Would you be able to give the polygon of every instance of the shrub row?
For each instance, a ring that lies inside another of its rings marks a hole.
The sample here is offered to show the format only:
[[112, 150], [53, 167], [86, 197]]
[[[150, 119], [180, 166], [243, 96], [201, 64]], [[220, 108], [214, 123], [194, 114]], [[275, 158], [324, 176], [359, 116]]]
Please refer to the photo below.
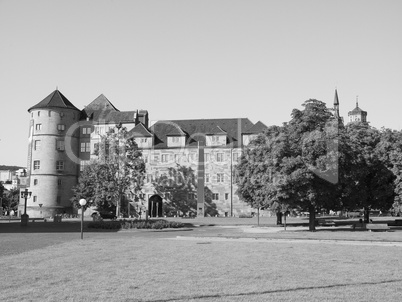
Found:
[[88, 228], [101, 229], [130, 229], [134, 228], [141, 229], [153, 229], [176, 228], [180, 228], [185, 227], [183, 223], [179, 222], [160, 220], [122, 220], [120, 221], [96, 221], [88, 223]]

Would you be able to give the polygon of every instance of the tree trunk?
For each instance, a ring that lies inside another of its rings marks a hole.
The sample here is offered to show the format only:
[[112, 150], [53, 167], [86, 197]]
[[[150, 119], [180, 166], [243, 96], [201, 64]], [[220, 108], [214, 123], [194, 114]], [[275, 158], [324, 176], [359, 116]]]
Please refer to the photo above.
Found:
[[370, 211], [371, 210], [367, 207], [365, 207], [364, 210], [364, 223], [369, 223], [370, 221], [369, 217]]
[[309, 231], [313, 231], [317, 230], [315, 228], [315, 207], [311, 205], [310, 207], [309, 205]]
[[282, 213], [281, 212], [277, 212], [276, 215], [277, 219], [277, 223], [275, 224], [279, 225], [282, 225]]

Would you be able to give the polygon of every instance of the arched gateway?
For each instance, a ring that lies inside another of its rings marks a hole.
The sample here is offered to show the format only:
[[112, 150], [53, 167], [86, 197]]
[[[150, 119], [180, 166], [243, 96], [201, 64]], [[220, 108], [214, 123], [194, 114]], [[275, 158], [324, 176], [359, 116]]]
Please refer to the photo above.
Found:
[[162, 217], [163, 210], [163, 205], [162, 198], [158, 195], [154, 195], [149, 198], [148, 205], [149, 216], [152, 217]]

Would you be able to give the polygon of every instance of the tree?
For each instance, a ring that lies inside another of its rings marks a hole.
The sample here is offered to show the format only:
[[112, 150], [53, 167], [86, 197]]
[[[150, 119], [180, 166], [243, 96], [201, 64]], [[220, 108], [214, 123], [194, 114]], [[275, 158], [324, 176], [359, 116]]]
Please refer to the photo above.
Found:
[[[309, 226], [310, 231], [315, 230], [315, 212], [323, 208], [330, 209], [339, 207], [340, 195], [339, 190], [348, 178], [348, 169], [343, 169], [351, 164], [350, 157], [343, 154], [343, 149], [347, 150], [346, 136], [340, 136], [339, 132], [343, 133], [342, 126], [321, 101], [310, 99], [303, 104], [304, 110], [293, 109], [292, 119], [281, 127], [273, 126], [257, 137], [244, 151], [239, 164], [236, 168], [238, 176], [237, 181], [239, 197], [253, 207], [264, 207], [274, 209], [286, 209], [290, 207], [310, 211]], [[340, 166], [345, 174], [340, 176]]]
[[[152, 183], [155, 193], [164, 196], [165, 201], [163, 204], [163, 211], [166, 215], [171, 216], [181, 213], [184, 215], [188, 215], [191, 213], [196, 213], [197, 199], [197, 178], [194, 170], [190, 167], [179, 165], [176, 168], [172, 167], [167, 168], [167, 171], [153, 180]], [[212, 192], [205, 186], [205, 215], [214, 216], [218, 214], [216, 206], [212, 201]]]
[[[133, 195], [137, 200], [143, 184], [145, 171], [145, 164], [142, 158], [142, 154], [133, 138], [128, 136], [126, 129], [117, 127], [117, 131], [109, 131], [101, 140], [95, 151], [98, 159], [91, 161], [89, 165], [85, 167], [79, 178], [78, 183], [73, 189], [75, 195], [72, 200], [75, 207], [80, 208], [78, 201], [82, 198], [86, 198], [88, 202], [86, 207], [96, 206], [98, 210], [110, 211], [116, 208], [116, 217], [120, 214], [120, 207], [123, 194]], [[126, 211], [124, 206], [122, 212]]]
[[392, 157], [398, 155], [391, 152], [387, 155], [389, 145], [386, 141], [390, 142], [388, 135], [389, 133], [383, 134], [378, 130], [363, 123], [352, 123], [346, 126], [347, 134], [349, 135], [351, 147], [355, 151], [356, 155], [357, 169], [355, 174], [355, 199], [352, 205], [356, 208], [360, 208], [364, 210], [364, 222], [369, 223], [369, 214], [371, 209], [386, 210], [390, 210], [395, 198], [395, 183], [396, 175], [391, 171], [397, 163], [392, 163]]

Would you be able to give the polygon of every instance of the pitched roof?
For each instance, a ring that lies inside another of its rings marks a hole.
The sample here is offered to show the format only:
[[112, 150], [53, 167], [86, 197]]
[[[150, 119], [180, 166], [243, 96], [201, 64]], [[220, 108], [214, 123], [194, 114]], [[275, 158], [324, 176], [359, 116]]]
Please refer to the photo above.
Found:
[[136, 111], [126, 111], [120, 112], [102, 93], [93, 101], [82, 110], [83, 115], [89, 118], [94, 121], [98, 121], [106, 123], [122, 123], [135, 122]]
[[44, 99], [42, 101], [28, 109], [28, 112], [33, 109], [46, 108], [67, 108], [74, 109], [79, 111], [79, 109], [74, 106], [60, 91], [56, 89]]
[[196, 147], [198, 144], [205, 145], [205, 135], [217, 132], [216, 129], [225, 129], [225, 133], [227, 133], [229, 144], [233, 144], [233, 147], [241, 147], [241, 134], [247, 129], [251, 128], [253, 124], [248, 118], [234, 118], [232, 119], [208, 119], [186, 120], [164, 120], [156, 122], [150, 129], [155, 135], [155, 143], [154, 147], [158, 149], [162, 149], [167, 147], [167, 137], [174, 129], [172, 128], [178, 128], [184, 131], [187, 135], [186, 146], [192, 146]]
[[140, 123], [138, 123], [135, 127], [128, 132], [128, 136], [131, 137], [152, 137], [152, 133], [146, 128], [144, 124]]
[[257, 123], [245, 131], [244, 134], [258, 134], [262, 132], [268, 128], [265, 124], [260, 121], [257, 122]]
[[209, 133], [205, 133], [205, 134], [210, 135], [226, 135], [227, 133], [227, 132], [223, 130], [220, 126], [215, 126], [217, 127], [213, 127]]

